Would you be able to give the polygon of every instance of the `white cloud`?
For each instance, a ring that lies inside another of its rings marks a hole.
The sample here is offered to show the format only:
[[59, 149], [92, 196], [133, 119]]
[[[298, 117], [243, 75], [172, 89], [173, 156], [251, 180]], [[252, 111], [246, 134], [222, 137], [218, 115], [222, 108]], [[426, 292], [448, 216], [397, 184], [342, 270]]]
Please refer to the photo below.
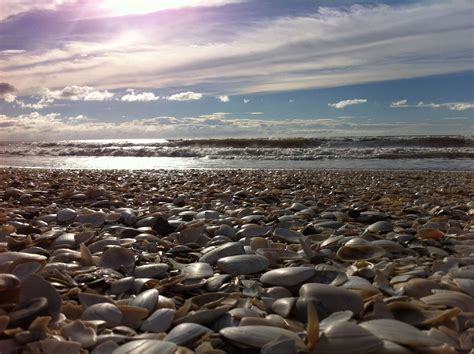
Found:
[[407, 103], [407, 99], [403, 99], [401, 100], [392, 102], [390, 106], [390, 107], [394, 108], [399, 107], [404, 107]]
[[[4, 56], [0, 62], [1, 79], [15, 84], [23, 94], [37, 87], [63, 87], [67, 85], [89, 85], [103, 89], [121, 89], [143, 83], [143, 88], [196, 87], [201, 84], [212, 86], [214, 92], [225, 92], [229, 95], [341, 86], [369, 82], [416, 77], [473, 70], [472, 53], [472, 1], [466, 0], [426, 2], [393, 6], [382, 5], [354, 6], [340, 10], [320, 7], [318, 12], [308, 13], [304, 16], [261, 19], [229, 30], [231, 34], [223, 39], [216, 29], [225, 26], [224, 20], [203, 23], [192, 17], [180, 19], [180, 26], [166, 26], [158, 23], [147, 32], [139, 28], [134, 31], [135, 36], [118, 35], [111, 39], [79, 41], [75, 38], [61, 38], [57, 47]], [[183, 31], [182, 28], [198, 28], [200, 31]]]
[[192, 91], [186, 91], [188, 92], [184, 92], [172, 95], [165, 98], [165, 99], [173, 101], [183, 101], [200, 100], [203, 96], [204, 95], [200, 93], [196, 93]]
[[264, 113], [262, 112], [249, 112], [249, 114], [254, 115], [261, 115]]
[[43, 94], [43, 98], [48, 99], [66, 100], [77, 101], [105, 101], [109, 100], [113, 98], [114, 94], [106, 90], [105, 91], [101, 91], [89, 86], [80, 86], [72, 85], [59, 90], [54, 90], [46, 89]]
[[436, 103], [432, 102], [426, 103], [421, 101], [416, 104], [408, 104], [406, 99], [401, 101], [392, 102], [390, 106], [392, 108], [405, 108], [409, 107], [422, 108], [434, 108], [432, 109], [445, 108], [450, 110], [459, 111], [463, 111], [469, 109], [474, 109], [474, 102], [458, 102]]
[[244, 98], [243, 101], [245, 104], [249, 103], [250, 101], [250, 99], [248, 99]]
[[289, 103], [293, 103], [296, 101], [293, 99], [289, 99]]
[[224, 102], [228, 102], [230, 101], [229, 97], [225, 95], [220, 95], [222, 96], [218, 96], [216, 97], [219, 101]]
[[29, 11], [34, 10], [53, 10], [64, 4], [71, 3], [77, 0], [43, 0], [39, 1], [35, 0], [2, 0], [2, 4], [0, 7], [0, 20], [10, 16]]
[[363, 104], [367, 103], [367, 99], [350, 99], [346, 100], [343, 100], [336, 103], [329, 103], [328, 106], [340, 109], [344, 108], [348, 106], [355, 105]]
[[6, 93], [2, 95], [1, 98], [3, 98], [7, 103], [11, 103], [15, 102], [16, 98], [17, 97], [13, 94], [9, 93]]
[[36, 110], [40, 110], [45, 108], [51, 105], [54, 101], [53, 99], [41, 98], [38, 102], [34, 103], [27, 103], [22, 100], [16, 100], [15, 103], [19, 105], [21, 108], [25, 109], [27, 108]]
[[136, 93], [132, 91], [121, 97], [121, 101], [128, 102], [146, 102], [155, 101], [161, 98], [159, 97], [161, 96], [155, 96], [155, 94], [151, 92], [148, 92]]

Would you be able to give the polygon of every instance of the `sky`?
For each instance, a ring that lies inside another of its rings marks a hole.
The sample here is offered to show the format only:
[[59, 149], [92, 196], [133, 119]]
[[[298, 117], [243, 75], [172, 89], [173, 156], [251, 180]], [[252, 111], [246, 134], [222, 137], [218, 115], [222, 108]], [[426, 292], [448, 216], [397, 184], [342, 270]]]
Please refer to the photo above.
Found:
[[321, 0], [174, 0], [0, 0], [0, 140], [37, 140], [119, 138], [299, 137], [450, 134], [472, 135], [474, 130], [474, 2], [470, 0], [401, 0], [379, 1]]

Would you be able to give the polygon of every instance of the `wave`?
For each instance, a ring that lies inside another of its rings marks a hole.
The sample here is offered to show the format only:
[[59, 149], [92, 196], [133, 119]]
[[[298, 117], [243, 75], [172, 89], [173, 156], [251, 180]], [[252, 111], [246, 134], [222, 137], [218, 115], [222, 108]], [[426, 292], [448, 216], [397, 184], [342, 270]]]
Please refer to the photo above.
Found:
[[165, 140], [161, 139], [149, 140], [80, 140], [41, 142], [0, 142], [0, 155], [7, 156], [59, 156], [63, 157], [74, 156], [91, 157], [95, 156], [128, 157], [168, 157], [191, 158], [226, 159], [274, 160], [311, 160], [334, 159], [425, 159], [432, 158], [455, 159], [474, 159], [474, 141], [473, 137], [457, 136], [394, 136], [392, 137], [354, 137], [332, 138], [295, 138], [273, 139], [269, 138], [251, 139], [240, 138], [220, 139], [185, 139]]

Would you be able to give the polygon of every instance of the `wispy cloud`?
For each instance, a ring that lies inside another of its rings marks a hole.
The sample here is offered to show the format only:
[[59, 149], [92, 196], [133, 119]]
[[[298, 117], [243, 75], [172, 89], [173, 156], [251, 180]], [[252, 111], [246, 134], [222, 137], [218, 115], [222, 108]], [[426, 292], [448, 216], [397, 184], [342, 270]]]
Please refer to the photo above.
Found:
[[254, 115], [261, 115], [264, 113], [262, 112], [248, 112], [249, 114]]
[[226, 103], [226, 102], [230, 102], [230, 98], [229, 97], [225, 95], [223, 95], [215, 97], [220, 101]]
[[155, 101], [160, 99], [160, 96], [155, 96], [155, 94], [151, 92], [144, 92], [138, 93], [134, 91], [132, 91], [122, 96], [120, 100], [124, 102], [146, 102]]
[[172, 101], [186, 101], [199, 100], [203, 97], [203, 93], [198, 93], [191, 91], [186, 91], [188, 92], [184, 92], [172, 95], [165, 98], [166, 99]]
[[[160, 87], [212, 87], [212, 92], [225, 92], [229, 94], [244, 94], [347, 85], [368, 82], [407, 78], [472, 70], [472, 2], [467, 0], [453, 0], [444, 2], [422, 2], [418, 4], [390, 6], [383, 5], [367, 6], [358, 5], [343, 9], [320, 7], [317, 11], [300, 16], [265, 17], [229, 28], [228, 18], [215, 16], [211, 22], [204, 22], [197, 16], [182, 17], [179, 26], [169, 26], [159, 21], [152, 21], [136, 28], [132, 33], [124, 33], [123, 29], [129, 18], [115, 19], [117, 32], [77, 32], [70, 36], [64, 32], [48, 33], [48, 41], [41, 42], [49, 46], [4, 57], [0, 62], [0, 69], [3, 79], [15, 85], [23, 93], [29, 93], [35, 87], [63, 87], [67, 85], [91, 86], [111, 90], [129, 87], [151, 88]], [[80, 30], [88, 26], [77, 20], [76, 26]], [[55, 1], [49, 0], [48, 7], [56, 8]], [[23, 42], [25, 46], [35, 41], [29, 38]], [[183, 28], [199, 29], [199, 31], [183, 31]], [[444, 43], [442, 52], [438, 43]]]
[[396, 102], [392, 102], [390, 106], [392, 108], [406, 108], [410, 107], [423, 108], [434, 108], [432, 109], [445, 108], [450, 110], [459, 111], [463, 111], [469, 109], [474, 109], [474, 102], [457, 102], [437, 103], [431, 102], [427, 103], [421, 101], [416, 104], [408, 104], [406, 99]]
[[248, 99], [244, 98], [243, 101], [245, 104], [249, 103], [250, 101], [250, 99]]
[[346, 99], [348, 100], [343, 100], [336, 103], [329, 103], [328, 106], [338, 109], [342, 109], [349, 106], [354, 105], [358, 105], [367, 103], [367, 99]]
[[60, 100], [83, 101], [104, 101], [111, 100], [114, 96], [114, 94], [106, 90], [105, 91], [101, 91], [89, 86], [78, 86], [74, 85], [72, 86], [68, 86], [58, 90], [54, 90], [46, 89], [43, 94], [43, 97], [47, 99]]

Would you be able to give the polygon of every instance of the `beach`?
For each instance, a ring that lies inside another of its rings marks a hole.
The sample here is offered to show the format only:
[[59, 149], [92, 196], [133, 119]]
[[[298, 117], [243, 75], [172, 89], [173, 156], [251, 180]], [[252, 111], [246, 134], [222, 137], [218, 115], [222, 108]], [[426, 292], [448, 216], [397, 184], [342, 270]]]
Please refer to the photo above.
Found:
[[472, 349], [474, 332], [474, 173], [469, 171], [305, 170], [184, 169], [176, 170], [97, 170], [0, 168], [0, 330], [0, 353], [53, 353], [300, 353], [467, 353]]

